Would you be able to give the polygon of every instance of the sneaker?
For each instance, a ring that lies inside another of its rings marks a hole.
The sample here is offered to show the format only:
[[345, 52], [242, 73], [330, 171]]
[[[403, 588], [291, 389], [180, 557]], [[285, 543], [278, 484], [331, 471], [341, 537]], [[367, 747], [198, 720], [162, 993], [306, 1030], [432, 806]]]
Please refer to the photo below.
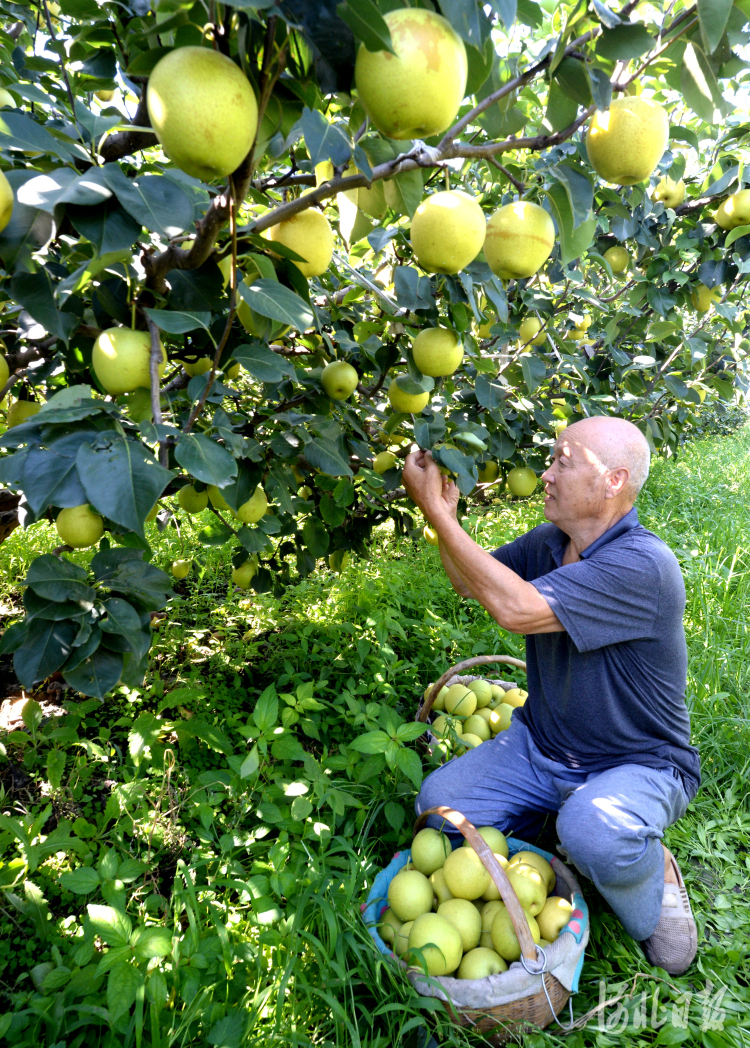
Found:
[[697, 952], [697, 929], [680, 869], [673, 855], [665, 848], [666, 852], [677, 878], [678, 884], [665, 882], [660, 919], [652, 935], [640, 944], [649, 963], [673, 975], [681, 975], [688, 969]]

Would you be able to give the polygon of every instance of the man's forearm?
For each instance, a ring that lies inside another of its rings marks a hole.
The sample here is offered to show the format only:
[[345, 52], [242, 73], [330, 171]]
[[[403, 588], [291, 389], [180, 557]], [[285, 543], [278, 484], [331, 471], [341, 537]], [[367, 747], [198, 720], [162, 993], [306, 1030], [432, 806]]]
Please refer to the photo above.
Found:
[[469, 587], [448, 553], [444, 545], [440, 542], [439, 549], [440, 556], [445, 571], [455, 591], [460, 595], [464, 597], [472, 597]]
[[459, 591], [454, 576], [468, 592], [464, 595], [473, 596], [503, 628], [519, 633], [556, 632], [564, 629], [545, 600], [534, 587], [482, 549], [461, 527], [456, 519], [445, 513], [431, 515], [433, 526], [439, 535], [441, 558], [453, 585]]

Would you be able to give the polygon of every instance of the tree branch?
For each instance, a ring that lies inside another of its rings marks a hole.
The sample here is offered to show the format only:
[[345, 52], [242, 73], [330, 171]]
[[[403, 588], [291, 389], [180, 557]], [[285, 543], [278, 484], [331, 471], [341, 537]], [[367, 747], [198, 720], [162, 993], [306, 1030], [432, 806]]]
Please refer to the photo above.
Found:
[[[129, 130], [117, 132], [100, 145], [99, 153], [105, 162], [115, 161], [134, 154], [140, 150], [158, 144], [157, 138], [154, 132], [139, 130]], [[147, 82], [143, 82], [140, 98], [133, 121], [134, 126], [140, 128], [150, 126], [147, 104]]]

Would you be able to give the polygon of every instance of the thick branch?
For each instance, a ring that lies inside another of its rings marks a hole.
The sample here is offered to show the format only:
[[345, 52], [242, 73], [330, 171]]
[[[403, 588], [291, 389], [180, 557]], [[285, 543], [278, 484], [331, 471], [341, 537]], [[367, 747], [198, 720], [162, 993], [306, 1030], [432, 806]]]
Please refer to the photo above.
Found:
[[[157, 139], [155, 133], [141, 130], [130, 130], [119, 132], [106, 139], [101, 146], [99, 152], [105, 162], [115, 161], [134, 154], [140, 150], [157, 144]], [[136, 127], [150, 127], [150, 120], [147, 107], [147, 84], [143, 83], [141, 95], [133, 122]]]

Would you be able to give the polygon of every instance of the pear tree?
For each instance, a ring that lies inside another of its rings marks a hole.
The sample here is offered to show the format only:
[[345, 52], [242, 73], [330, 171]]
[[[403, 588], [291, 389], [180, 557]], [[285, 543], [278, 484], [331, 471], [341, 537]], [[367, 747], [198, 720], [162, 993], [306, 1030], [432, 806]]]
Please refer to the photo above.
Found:
[[703, 405], [727, 406], [746, 394], [748, 337], [745, 300], [750, 261], [750, 188], [744, 161], [750, 3], [628, 3], [485, 0], [152, 0], [0, 0], [0, 349], [0, 534], [56, 524], [60, 545], [33, 561], [24, 580], [24, 617], [4, 631], [0, 644], [27, 689], [58, 671], [76, 691], [102, 698], [119, 683], [138, 685], [147, 667], [152, 617], [191, 564], [175, 560], [170, 574], [151, 564], [153, 528], [193, 527], [203, 543], [223, 548], [236, 587], [274, 593], [317, 569], [344, 572], [351, 554], [365, 555], [373, 528], [390, 517], [399, 533], [422, 537], [400, 483], [403, 459], [413, 445], [430, 450], [467, 500], [531, 492], [561, 427], [591, 414], [615, 413], [634, 420], [659, 454], [674, 455]]

